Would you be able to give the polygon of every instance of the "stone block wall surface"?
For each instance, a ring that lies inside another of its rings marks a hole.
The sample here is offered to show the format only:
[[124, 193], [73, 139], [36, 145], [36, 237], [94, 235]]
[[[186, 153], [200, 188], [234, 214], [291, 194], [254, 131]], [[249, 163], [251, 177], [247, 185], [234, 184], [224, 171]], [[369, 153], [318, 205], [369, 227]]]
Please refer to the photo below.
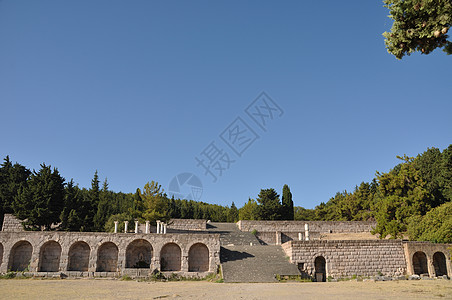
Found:
[[[208, 272], [215, 272], [220, 262], [220, 245], [219, 234], [198, 233], [180, 234], [158, 234], [108, 233], [51, 232], [0, 232], [0, 273], [6, 273], [15, 264], [19, 270], [29, 271], [33, 273], [39, 273], [43, 269], [54, 271], [55, 262], [59, 259], [57, 271], [71, 274], [104, 276], [119, 275], [127, 271], [126, 263], [127, 258], [135, 263], [137, 259], [150, 262], [150, 266], [141, 272], [148, 273], [161, 268], [161, 253], [164, 246], [171, 243], [180, 247], [180, 273], [190, 276], [189, 267], [189, 252], [192, 246], [196, 244], [206, 245], [207, 250]], [[152, 249], [151, 258], [131, 257], [135, 254], [140, 255], [143, 245], [147, 245], [151, 245], [146, 249]], [[146, 242], [132, 243], [137, 240], [142, 240]], [[139, 272], [134, 269], [130, 273]], [[173, 257], [173, 253], [169, 254]]]
[[207, 226], [206, 227], [207, 222], [206, 220], [200, 219], [171, 219], [168, 223], [168, 229], [185, 230], [195, 230], [193, 231], [200, 230], [206, 230]]
[[20, 221], [16, 217], [11, 214], [6, 214], [5, 213], [2, 227], [2, 231], [7, 232], [13, 232], [24, 231], [23, 227]]
[[406, 273], [407, 268], [402, 241], [398, 240], [375, 240], [353, 241], [328, 241], [318, 240], [316, 241], [290, 241], [282, 245], [283, 249], [291, 262], [302, 266], [303, 271], [311, 276], [315, 276], [315, 267], [314, 262], [317, 257], [323, 257], [326, 262], [326, 276], [331, 276], [335, 278], [356, 276], [373, 276], [381, 273], [390, 276], [402, 275]]
[[254, 229], [260, 232], [274, 232], [278, 231], [286, 233], [287, 232], [300, 232], [304, 233], [305, 229], [305, 224], [308, 224], [309, 228], [309, 232], [328, 233], [343, 233], [350, 232], [354, 233], [361, 232], [369, 232], [375, 228], [377, 222], [367, 221], [265, 221], [241, 220], [237, 222], [238, 228], [242, 231], [253, 231]]
[[434, 277], [438, 275], [437, 262], [435, 259], [435, 254], [440, 254], [445, 260], [445, 270], [448, 276], [452, 278], [452, 263], [451, 265], [452, 244], [442, 244], [426, 242], [404, 242], [403, 244], [407, 267], [408, 265], [407, 272], [410, 276], [411, 275], [415, 274], [415, 267], [416, 263], [414, 257], [416, 253], [421, 253], [419, 254], [424, 255], [427, 260], [427, 271], [430, 277]]

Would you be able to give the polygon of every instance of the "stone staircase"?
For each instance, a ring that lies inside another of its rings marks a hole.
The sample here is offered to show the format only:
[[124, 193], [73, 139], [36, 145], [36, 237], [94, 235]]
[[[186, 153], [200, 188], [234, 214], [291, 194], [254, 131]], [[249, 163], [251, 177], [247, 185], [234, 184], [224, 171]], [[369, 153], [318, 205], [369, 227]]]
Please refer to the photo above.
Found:
[[280, 245], [261, 245], [254, 235], [248, 232], [241, 232], [234, 223], [209, 223], [208, 230], [213, 233], [220, 233], [220, 241], [221, 245], [220, 258], [223, 274], [223, 278], [225, 282], [277, 282], [276, 275], [300, 275], [298, 268], [287, 260], [284, 252]]

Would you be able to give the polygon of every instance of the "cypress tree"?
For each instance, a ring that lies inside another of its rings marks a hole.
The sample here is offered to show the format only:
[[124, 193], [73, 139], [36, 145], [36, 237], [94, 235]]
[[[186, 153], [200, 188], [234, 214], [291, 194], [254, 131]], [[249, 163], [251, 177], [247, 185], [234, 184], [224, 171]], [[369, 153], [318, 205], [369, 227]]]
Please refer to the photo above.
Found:
[[283, 187], [282, 200], [282, 219], [287, 220], [294, 220], [294, 208], [292, 198], [292, 194], [290, 191], [290, 189], [286, 183]]

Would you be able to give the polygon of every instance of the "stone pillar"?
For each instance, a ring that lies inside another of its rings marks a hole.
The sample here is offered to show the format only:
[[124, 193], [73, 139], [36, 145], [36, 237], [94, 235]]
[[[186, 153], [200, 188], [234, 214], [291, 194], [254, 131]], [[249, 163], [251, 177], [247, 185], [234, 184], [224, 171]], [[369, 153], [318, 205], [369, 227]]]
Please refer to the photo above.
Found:
[[156, 222], [156, 233], [159, 234], [160, 232], [160, 222], [158, 219]]
[[125, 229], [124, 227], [124, 232], [127, 233], [128, 229], [128, 224], [129, 222], [128, 221], [124, 221]]
[[302, 238], [302, 233], [300, 233], [302, 232], [298, 233], [298, 240], [300, 241], [304, 240]]
[[119, 221], [114, 221], [115, 226], [114, 229], [114, 233], [117, 233], [118, 229], [118, 225]]
[[147, 235], [149, 232], [149, 228], [150, 222], [148, 221], [146, 221], [146, 225], [145, 232]]
[[139, 221], [135, 220], [135, 234], [139, 233], [138, 232], [138, 227]]
[[277, 231], [276, 232], [276, 245], [281, 245], [281, 232]]
[[163, 234], [166, 234], [167, 226], [167, 224], [165, 223], [163, 223]]
[[427, 257], [427, 265], [429, 276], [430, 277], [432, 278], [436, 276], [436, 272], [433, 264], [433, 257], [430, 257], [430, 255], [426, 255]]
[[309, 226], [306, 222], [305, 227], [305, 240], [308, 241], [309, 241]]

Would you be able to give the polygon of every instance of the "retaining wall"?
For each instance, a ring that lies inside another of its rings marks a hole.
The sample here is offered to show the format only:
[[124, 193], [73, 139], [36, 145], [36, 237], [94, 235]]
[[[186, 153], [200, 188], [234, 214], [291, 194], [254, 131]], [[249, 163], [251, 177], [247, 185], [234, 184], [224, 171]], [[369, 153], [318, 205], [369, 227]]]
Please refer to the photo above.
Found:
[[355, 276], [372, 276], [381, 273], [385, 275], [392, 276], [402, 275], [406, 273], [407, 266], [402, 241], [398, 240], [387, 240], [345, 241], [328, 241], [318, 240], [316, 241], [290, 241], [281, 245], [292, 263], [298, 264], [300, 270], [310, 276], [315, 277], [316, 270], [315, 265], [315, 261], [317, 257], [324, 257], [326, 264], [326, 272], [325, 276], [331, 276], [335, 278]]
[[[164, 261], [162, 257], [171, 257], [170, 271], [185, 276], [204, 276], [208, 273], [215, 272], [220, 262], [219, 256], [220, 248], [219, 234], [196, 233], [186, 234], [161, 234], [99, 233], [57, 232], [0, 232], [0, 273], [5, 273], [11, 269], [26, 270], [36, 274], [44, 272], [62, 272], [68, 275], [81, 276], [106, 276], [126, 274], [137, 275], [147, 275], [154, 270], [160, 270]], [[191, 262], [189, 252], [193, 245], [204, 252], [200, 255], [191, 254], [195, 261]], [[129, 266], [141, 261], [146, 264], [145, 268], [126, 268], [126, 261], [129, 261]], [[199, 266], [202, 260], [201, 272], [189, 272], [189, 264]], [[175, 267], [178, 263], [172, 258], [179, 257], [179, 268]], [[70, 260], [77, 262], [69, 264]], [[164, 247], [171, 243], [171, 247]]]
[[299, 232], [304, 233], [305, 229], [305, 224], [308, 224], [309, 228], [309, 232], [330, 233], [342, 233], [351, 232], [355, 233], [360, 232], [369, 232], [375, 228], [377, 222], [367, 221], [265, 221], [241, 220], [237, 222], [238, 228], [242, 231], [253, 231], [254, 229], [260, 232], [274, 232], [278, 231], [283, 232]]

